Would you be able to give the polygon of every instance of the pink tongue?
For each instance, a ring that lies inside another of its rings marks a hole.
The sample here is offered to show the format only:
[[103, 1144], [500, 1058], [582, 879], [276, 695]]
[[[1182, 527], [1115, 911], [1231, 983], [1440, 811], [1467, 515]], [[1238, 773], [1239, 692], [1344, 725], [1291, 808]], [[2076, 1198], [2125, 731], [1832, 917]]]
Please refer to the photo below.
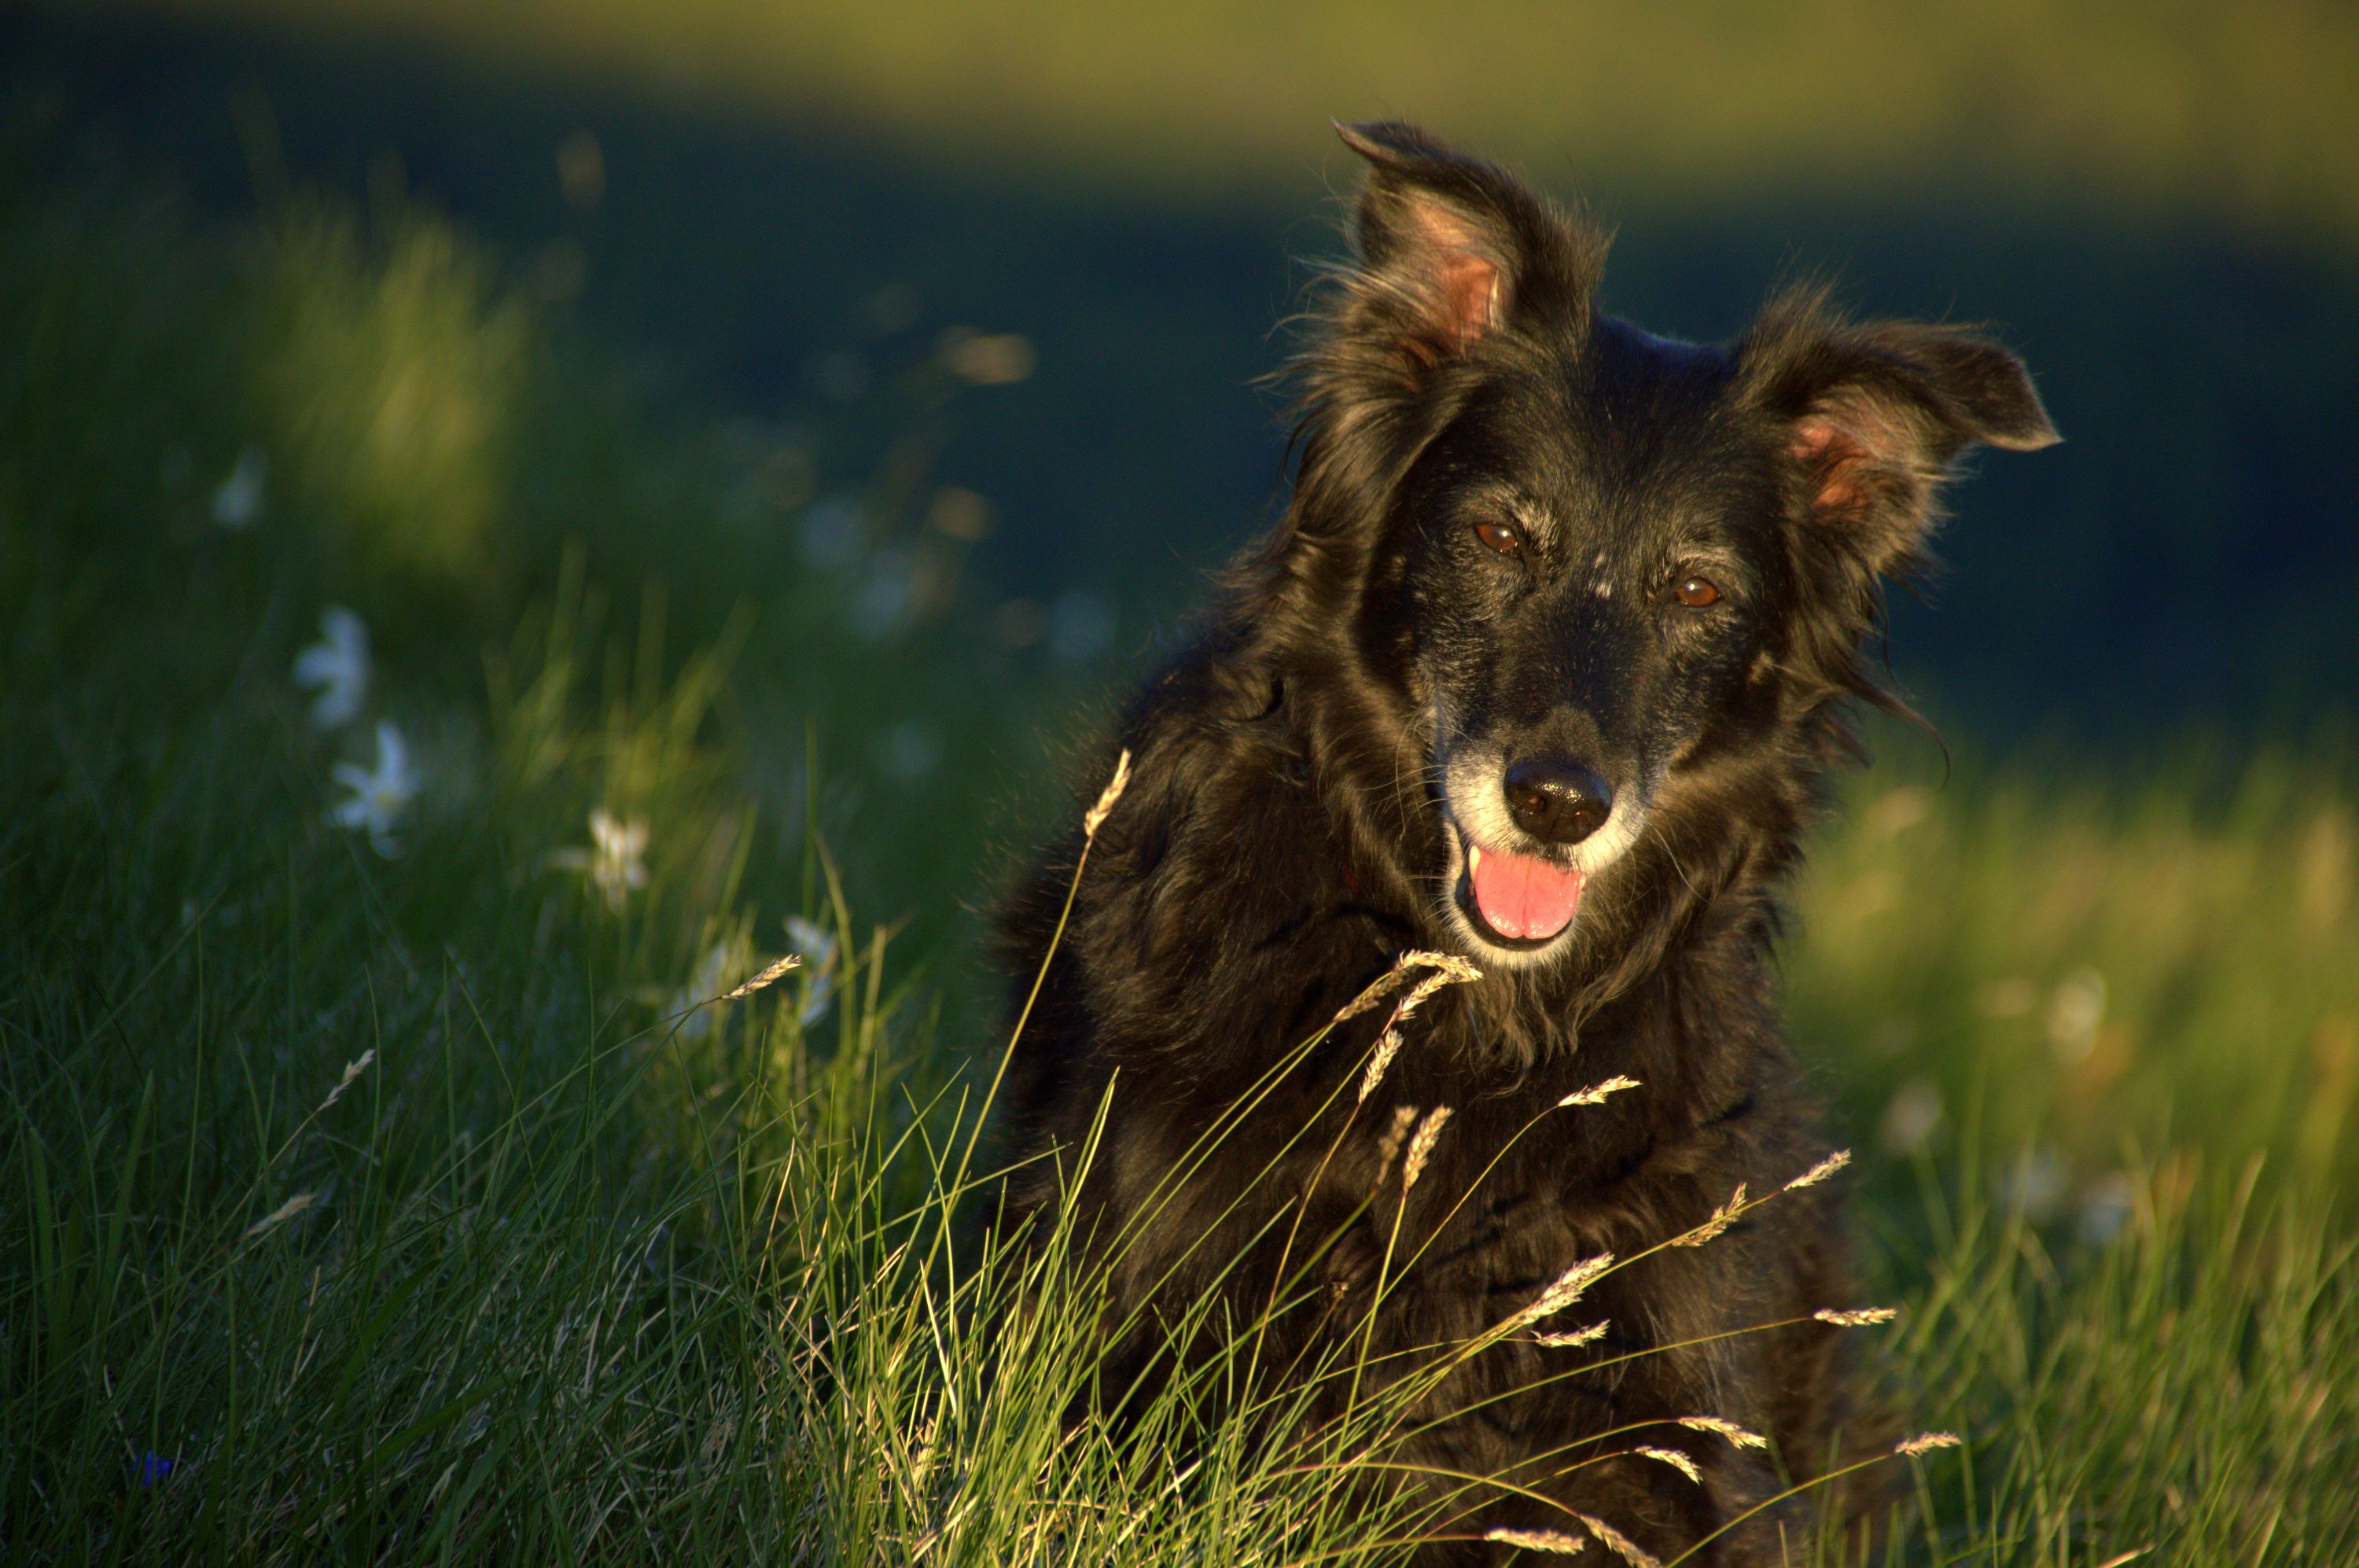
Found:
[[1499, 934], [1515, 940], [1538, 940], [1555, 936], [1570, 923], [1577, 907], [1584, 880], [1581, 874], [1538, 858], [1485, 850], [1480, 855], [1471, 877], [1473, 895], [1484, 920]]

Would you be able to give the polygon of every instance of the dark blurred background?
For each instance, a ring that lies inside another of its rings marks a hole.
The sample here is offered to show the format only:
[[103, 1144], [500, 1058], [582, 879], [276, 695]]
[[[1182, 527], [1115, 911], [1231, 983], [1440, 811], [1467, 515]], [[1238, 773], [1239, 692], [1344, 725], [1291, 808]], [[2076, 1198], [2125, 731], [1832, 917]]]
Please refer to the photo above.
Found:
[[462, 5], [451, 0], [151, 4], [0, 8], [0, 88], [13, 123], [38, 123], [38, 180], [167, 180], [200, 214], [243, 215], [299, 187], [357, 202], [422, 201], [490, 240], [516, 288], [571, 314], [688, 418], [745, 417], [827, 432], [829, 474], [870, 474], [897, 430], [871, 387], [951, 327], [1022, 336], [1038, 369], [960, 411], [933, 472], [987, 498], [993, 526], [964, 591], [1027, 604], [1105, 605], [1125, 648], [1186, 604], [1206, 569], [1267, 519], [1283, 481], [1277, 397], [1254, 381], [1277, 363], [1311, 256], [1331, 254], [1353, 169], [1325, 120], [1401, 114], [1505, 160], [1619, 224], [1609, 302], [1655, 330], [1706, 339], [1731, 334], [1781, 276], [1828, 270], [1860, 309], [1992, 322], [2033, 366], [2068, 444], [2036, 457], [1995, 456], [1961, 492], [1934, 592], [1897, 607], [1892, 658], [1939, 721], [1990, 741], [2122, 745], [2161, 731], [2302, 729], [2359, 695], [2359, 452], [2347, 433], [2359, 373], [2359, 21], [2342, 5], [1986, 7], [1948, 17], [1881, 3], [1750, 9], [1369, 6], [1088, 8], [939, 1], [840, 14], [745, 0]]

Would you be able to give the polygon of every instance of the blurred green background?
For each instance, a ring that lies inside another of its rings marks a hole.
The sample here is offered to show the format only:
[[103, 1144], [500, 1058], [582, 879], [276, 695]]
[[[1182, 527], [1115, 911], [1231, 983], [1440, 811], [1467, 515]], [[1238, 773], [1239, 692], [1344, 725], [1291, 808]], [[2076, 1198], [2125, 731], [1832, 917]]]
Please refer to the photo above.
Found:
[[[998, 1374], [1008, 1267], [908, 1245], [963, 1233], [973, 1196], [948, 1158], [1003, 1040], [977, 918], [1011, 857], [1072, 806], [1072, 750], [1284, 492], [1274, 365], [1356, 175], [1327, 118], [1412, 115], [1620, 223], [1608, 302], [1657, 331], [1726, 335], [1781, 275], [1831, 270], [1860, 308], [1990, 322], [2029, 360], [2068, 441], [1962, 484], [1932, 591], [1897, 598], [1888, 657], [1950, 748], [1894, 730], [1815, 841], [1786, 953], [1787, 1014], [1838, 1137], [1854, 1146], [1866, 1287], [1908, 1313], [1878, 1356], [1909, 1409], [1973, 1440], [1937, 1465], [1896, 1561], [2097, 1568], [2131, 1560], [2347, 1563], [2359, 1550], [2359, 1279], [2348, 1207], [2359, 1165], [2359, 13], [2329, 5], [1017, 6], [288, 0], [90, 5], [0, 4], [0, 1540], [45, 1559], [857, 1560], [883, 1541], [955, 1562], [1083, 1561], [1042, 1500], [1062, 1488], [1127, 1521], [1104, 1561], [1265, 1561], [1332, 1497], [1247, 1455], [1210, 1492], [1166, 1487], [1161, 1456], [1066, 1443], [1071, 1346], [1037, 1346], [1037, 1383]], [[342, 712], [298, 683], [340, 605], [363, 630], [367, 680]], [[711, 1016], [680, 1011], [792, 946], [805, 973]], [[361, 777], [393, 789], [383, 835], [347, 830]]]
[[1662, 6], [1082, 6], [928, 4], [869, 10], [712, 0], [652, 7], [588, 0], [489, 6], [413, 0], [187, 0], [168, 5], [16, 6], [0, 24], [10, 100], [45, 120], [55, 174], [167, 169], [203, 211], [244, 212], [288, 180], [363, 200], [388, 188], [460, 219], [530, 289], [564, 299], [684, 408], [826, 425], [850, 473], [896, 434], [867, 397], [907, 345], [958, 323], [1024, 334], [1038, 349], [1038, 375], [971, 410], [946, 437], [939, 472], [988, 499], [995, 528], [972, 566], [984, 588], [1046, 604], [1071, 591], [1118, 601], [1126, 647], [1267, 514], [1280, 480], [1274, 400], [1255, 389], [1356, 173], [1326, 120], [1405, 114], [1502, 158], [1621, 225], [1608, 302], [1655, 330], [1703, 338], [1733, 333], [1778, 276], [1830, 270], [1861, 308], [1993, 322], [2031, 362], [2070, 444], [2038, 462], [1997, 462], [1963, 495], [1934, 615], [1903, 596], [1893, 657], [1943, 717], [1990, 739], [2130, 742], [2202, 722], [2245, 733], [2359, 694], [2351, 586], [2359, 580], [2359, 458], [2343, 429], [2359, 391], [2359, 16], [2332, 5]]

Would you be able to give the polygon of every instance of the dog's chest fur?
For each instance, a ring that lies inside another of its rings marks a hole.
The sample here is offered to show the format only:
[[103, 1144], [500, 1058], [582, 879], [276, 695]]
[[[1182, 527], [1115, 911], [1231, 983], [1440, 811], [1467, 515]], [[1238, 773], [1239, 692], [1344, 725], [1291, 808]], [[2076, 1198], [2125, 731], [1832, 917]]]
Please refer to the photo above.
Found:
[[[1403, 1044], [1364, 1103], [1355, 1098], [1386, 1006], [1338, 1024], [1288, 1070], [1273, 1072], [1399, 957], [1440, 935], [1356, 849], [1365, 802], [1338, 807], [1284, 704], [1240, 719], [1228, 693], [1256, 681], [1201, 652], [1149, 691], [1128, 731], [1136, 752], [1130, 789], [1100, 833], [1012, 1075], [1016, 1118], [1030, 1142], [1079, 1150], [1104, 1103], [1097, 1160], [1077, 1189], [1060, 1194], [1049, 1165], [1036, 1165], [1016, 1198], [1017, 1212], [1070, 1201], [1107, 1229], [1153, 1212], [1114, 1260], [1118, 1311], [1147, 1303], [1149, 1323], [1177, 1323], [1210, 1292], [1250, 1316], [1296, 1266], [1276, 1236], [1335, 1236], [1274, 1328], [1279, 1356], [1313, 1359], [1384, 1290], [1366, 1348], [1378, 1364], [1475, 1336], [1518, 1311], [1571, 1266], [1607, 1251], [1629, 1258], [1701, 1224], [1743, 1183], [1758, 1194], [1803, 1171], [1823, 1153], [1769, 1011], [1759, 910], [1746, 898], [1700, 917], [1675, 954], [1633, 988], [1599, 1000], [1559, 973], [1504, 975], [1439, 993], [1402, 1025]], [[1601, 1430], [1712, 1414], [1773, 1434], [1797, 1454], [1823, 1441], [1835, 1400], [1817, 1307], [1847, 1304], [1832, 1210], [1810, 1191], [1700, 1247], [1662, 1248], [1606, 1279], [1537, 1332], [1608, 1325], [1593, 1344], [1566, 1351], [1519, 1335], [1473, 1359], [1428, 1403], [1476, 1411], [1437, 1426], [1424, 1447], [1434, 1463], [1502, 1472]], [[1657, 1463], [1590, 1466], [1558, 1489], [1667, 1551], [1777, 1490], [1770, 1463], [1666, 1426], [1657, 1445], [1691, 1451], [1711, 1484], [1700, 1488]], [[1010, 934], [1026, 960], [1046, 953], [1072, 860], [1057, 856], [1018, 902]], [[1449, 1113], [1412, 1189], [1402, 1181], [1413, 1127], [1443, 1106]], [[1113, 1385], [1156, 1359], [1151, 1329], [1108, 1349]], [[1593, 1105], [1558, 1103], [1615, 1076], [1641, 1083]]]

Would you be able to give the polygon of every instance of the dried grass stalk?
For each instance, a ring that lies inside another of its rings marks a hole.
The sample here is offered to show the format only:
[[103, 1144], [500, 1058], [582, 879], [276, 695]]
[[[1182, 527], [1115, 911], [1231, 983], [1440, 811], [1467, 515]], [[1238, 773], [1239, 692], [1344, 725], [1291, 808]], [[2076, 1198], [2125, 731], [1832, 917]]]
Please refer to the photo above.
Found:
[[1571, 1555], [1584, 1551], [1588, 1543], [1587, 1539], [1559, 1531], [1499, 1527], [1486, 1530], [1484, 1540], [1531, 1551], [1563, 1555]]
[[1745, 1183], [1739, 1183], [1728, 1200], [1712, 1213], [1703, 1223], [1690, 1232], [1672, 1239], [1669, 1246], [1693, 1247], [1705, 1244], [1726, 1231], [1746, 1206], [1747, 1189]]
[[1120, 752], [1114, 773], [1095, 803], [1085, 815], [1083, 822], [1085, 837], [1093, 839], [1125, 790], [1129, 780], [1131, 755], [1126, 747]]

